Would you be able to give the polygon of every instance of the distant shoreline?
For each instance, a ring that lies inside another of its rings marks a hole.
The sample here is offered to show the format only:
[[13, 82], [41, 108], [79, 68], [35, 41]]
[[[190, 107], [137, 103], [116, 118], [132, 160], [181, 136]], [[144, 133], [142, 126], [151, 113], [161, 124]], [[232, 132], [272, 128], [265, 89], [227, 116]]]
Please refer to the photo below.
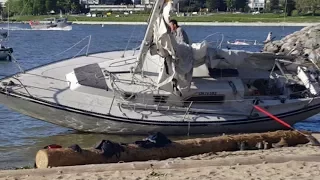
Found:
[[[180, 25], [195, 26], [257, 26], [255, 27], [264, 26], [276, 26], [280, 27], [284, 26], [289, 27], [302, 27], [320, 24], [320, 22], [310, 23], [311, 22], [307, 23], [285, 22], [179, 22]], [[114, 21], [70, 21], [74, 24], [85, 25], [147, 25], [147, 23], [145, 22], [134, 22]], [[12, 22], [9, 24], [22, 23], [26, 24], [30, 23], [26, 21], [22, 21], [20, 22]], [[8, 22], [0, 22], [0, 24], [4, 24]]]
[[[181, 25], [198, 26], [308, 26], [318, 24], [320, 23], [304, 23], [284, 22], [247, 22], [249, 23], [243, 22], [180, 22]], [[98, 24], [102, 25], [147, 25], [147, 23], [145, 22], [131, 22], [103, 21], [73, 21], [73, 24], [87, 24], [94, 25]]]

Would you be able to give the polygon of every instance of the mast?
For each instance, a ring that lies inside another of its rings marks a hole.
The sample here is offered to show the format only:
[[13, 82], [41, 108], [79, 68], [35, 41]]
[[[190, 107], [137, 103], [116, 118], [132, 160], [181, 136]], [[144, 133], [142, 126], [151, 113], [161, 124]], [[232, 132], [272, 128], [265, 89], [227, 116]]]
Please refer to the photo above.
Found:
[[145, 60], [145, 57], [149, 49], [151, 41], [152, 41], [153, 29], [154, 25], [156, 22], [156, 20], [159, 16], [162, 11], [162, 10], [165, 0], [154, 0], [156, 1], [153, 7], [152, 15], [151, 16], [149, 20], [148, 26], [143, 40], [141, 44], [140, 52], [139, 52], [137, 60], [138, 60], [137, 67], [136, 65], [135, 72], [141, 71]]
[[7, 37], [9, 37], [9, 15], [10, 17], [9, 10], [9, 2], [8, 4], [8, 19], [7, 17], [8, 24]]
[[179, 2], [177, 4], [177, 10], [178, 16], [180, 13], [180, 9], [179, 11], [180, 7]]

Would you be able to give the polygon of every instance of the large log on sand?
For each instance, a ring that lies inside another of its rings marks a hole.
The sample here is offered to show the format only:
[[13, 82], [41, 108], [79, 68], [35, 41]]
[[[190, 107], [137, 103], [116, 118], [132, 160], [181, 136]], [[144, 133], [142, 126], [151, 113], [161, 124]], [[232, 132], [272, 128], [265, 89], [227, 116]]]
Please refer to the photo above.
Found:
[[38, 151], [36, 155], [36, 166], [39, 168], [43, 168], [63, 166], [109, 163], [116, 163], [120, 161], [126, 162], [154, 160], [162, 160], [170, 158], [184, 157], [206, 153], [210, 152], [233, 151], [238, 150], [238, 144], [241, 142], [247, 142], [249, 146], [254, 146], [259, 142], [265, 141], [269, 143], [275, 143], [280, 142], [281, 138], [285, 139], [289, 146], [293, 146], [299, 144], [304, 144], [309, 142], [306, 137], [295, 131], [274, 131], [276, 132], [259, 133], [235, 135], [227, 135], [209, 138], [201, 138], [175, 141], [166, 147], [146, 149], [133, 144], [124, 145], [124, 152], [121, 153], [119, 157], [114, 156], [109, 158], [102, 155], [100, 151], [92, 148], [90, 149], [83, 149], [81, 153], [73, 151], [74, 150], [68, 148], [50, 149], [43, 149]]

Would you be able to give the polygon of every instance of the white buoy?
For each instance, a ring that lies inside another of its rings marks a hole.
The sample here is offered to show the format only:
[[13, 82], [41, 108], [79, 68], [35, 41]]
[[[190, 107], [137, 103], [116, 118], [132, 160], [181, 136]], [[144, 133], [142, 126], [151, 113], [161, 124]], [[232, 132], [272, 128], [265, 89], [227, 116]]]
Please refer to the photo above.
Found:
[[102, 27], [104, 27], [104, 24], [102, 24]]

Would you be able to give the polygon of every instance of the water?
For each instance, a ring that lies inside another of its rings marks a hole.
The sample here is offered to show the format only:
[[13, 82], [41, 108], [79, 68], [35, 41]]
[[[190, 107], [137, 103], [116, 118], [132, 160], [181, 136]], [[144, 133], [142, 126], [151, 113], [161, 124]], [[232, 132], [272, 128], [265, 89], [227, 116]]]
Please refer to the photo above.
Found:
[[[116, 25], [106, 25], [102, 28], [101, 25], [73, 25], [72, 31], [34, 31], [29, 29], [28, 25], [20, 24], [15, 24], [10, 26], [10, 41], [4, 45], [14, 47], [14, 55], [25, 70], [61, 59], [74, 56], [87, 44], [89, 40], [88, 36], [92, 34], [89, 52], [91, 53], [95, 52], [119, 50], [126, 48], [131, 49], [140, 45], [146, 26]], [[0, 169], [28, 165], [32, 166], [36, 151], [49, 144], [56, 143], [64, 146], [68, 146], [76, 143], [83, 147], [91, 147], [97, 142], [102, 139], [109, 139], [124, 142], [130, 142], [143, 138], [135, 136], [115, 136], [96, 134], [81, 133], [44, 122], [28, 117], [12, 111], [3, 106], [0, 106]], [[224, 40], [223, 47], [227, 46], [226, 41], [231, 41], [237, 39], [246, 39], [264, 41], [269, 31], [272, 31], [277, 40], [293, 32], [301, 29], [302, 27], [263, 27], [225, 27], [185, 26], [184, 28], [193, 42], [201, 41], [207, 36], [214, 33], [219, 32], [224, 34]], [[314, 116], [301, 123], [297, 123], [296, 127], [300, 129], [319, 131], [319, 116]], [[18, 71], [17, 66], [11, 62], [0, 62], [0, 76], [6, 76], [12, 74]], [[238, 48], [248, 50], [259, 51], [263, 47], [259, 46], [250, 47], [244, 46], [228, 46], [232, 49]], [[216, 42], [221, 40], [221, 34], [220, 35], [212, 36], [207, 40]], [[83, 39], [85, 39], [68, 52], [62, 53], [67, 49]], [[1, 24], [0, 28], [6, 28], [6, 24]], [[86, 53], [84, 48], [81, 54]], [[130, 39], [130, 43], [126, 42]]]

